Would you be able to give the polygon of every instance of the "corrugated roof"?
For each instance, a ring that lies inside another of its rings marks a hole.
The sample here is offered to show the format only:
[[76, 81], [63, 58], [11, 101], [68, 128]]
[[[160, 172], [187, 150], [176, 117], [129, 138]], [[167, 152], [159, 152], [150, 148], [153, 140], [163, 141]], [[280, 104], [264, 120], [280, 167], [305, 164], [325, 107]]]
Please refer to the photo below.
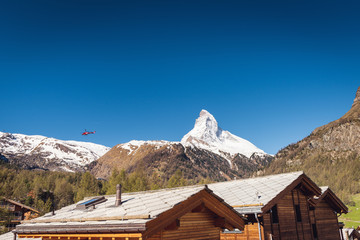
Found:
[[300, 171], [296, 172], [259, 177], [232, 181], [208, 184], [209, 189], [211, 189], [215, 194], [224, 199], [227, 203], [235, 208], [238, 212], [243, 213], [251, 213], [252, 209], [254, 212], [258, 212], [262, 205], [264, 206], [277, 196], [280, 193], [293, 182], [299, 178], [304, 172]]

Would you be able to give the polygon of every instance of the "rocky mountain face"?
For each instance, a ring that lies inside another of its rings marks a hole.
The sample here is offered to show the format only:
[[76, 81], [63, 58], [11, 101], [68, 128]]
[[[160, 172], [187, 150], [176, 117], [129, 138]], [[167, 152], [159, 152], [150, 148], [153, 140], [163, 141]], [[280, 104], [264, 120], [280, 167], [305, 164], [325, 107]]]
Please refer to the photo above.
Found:
[[357, 91], [355, 99], [350, 110], [341, 118], [323, 126], [317, 128], [307, 137], [294, 144], [288, 146], [281, 150], [275, 155], [275, 159], [265, 171], [265, 174], [269, 174], [299, 170], [305, 171], [310, 177], [320, 184], [327, 184], [341, 196], [345, 199], [351, 194], [360, 192], [360, 179], [359, 175], [360, 165], [360, 86]]
[[213, 116], [205, 110], [202, 110], [199, 117], [196, 121], [194, 128], [182, 138], [181, 142], [155, 141], [131, 141], [127, 143], [117, 145], [95, 162], [90, 165], [91, 171], [95, 176], [108, 179], [113, 169], [124, 170], [131, 172], [140, 167], [145, 170], [148, 175], [155, 175], [167, 179], [179, 168], [182, 172], [184, 177], [188, 179], [192, 179], [196, 182], [206, 178], [215, 181], [220, 181], [249, 176], [269, 163], [274, 158], [246, 140], [236, 136], [227, 131], [222, 130]]
[[17, 165], [25, 169], [39, 169], [55, 171], [84, 171], [87, 165], [96, 160], [107, 152], [111, 148], [100, 145], [86, 142], [70, 141], [64, 141], [42, 136], [30, 136], [19, 134], [4, 133], [0, 132], [0, 159], [11, 164]]

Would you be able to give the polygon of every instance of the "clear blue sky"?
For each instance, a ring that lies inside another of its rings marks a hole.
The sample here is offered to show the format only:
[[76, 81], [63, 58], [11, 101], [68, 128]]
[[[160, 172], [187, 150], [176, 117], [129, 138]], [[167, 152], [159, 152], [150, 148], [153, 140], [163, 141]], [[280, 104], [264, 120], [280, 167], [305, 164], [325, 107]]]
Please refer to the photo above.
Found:
[[[46, 136], [66, 140], [83, 140], [111, 146], [134, 139], [179, 141], [192, 127], [201, 109], [205, 109], [214, 115], [222, 128], [251, 141], [266, 152], [274, 154], [281, 148], [306, 136], [315, 128], [340, 117], [350, 108], [360, 81], [360, 1], [312, 1], [296, 0], [272, 1], [180, 0], [149, 1], [93, 0], [0, 0], [0, 100], [1, 104], [0, 131]], [[95, 135], [85, 137], [80, 134], [85, 129], [98, 131]]]

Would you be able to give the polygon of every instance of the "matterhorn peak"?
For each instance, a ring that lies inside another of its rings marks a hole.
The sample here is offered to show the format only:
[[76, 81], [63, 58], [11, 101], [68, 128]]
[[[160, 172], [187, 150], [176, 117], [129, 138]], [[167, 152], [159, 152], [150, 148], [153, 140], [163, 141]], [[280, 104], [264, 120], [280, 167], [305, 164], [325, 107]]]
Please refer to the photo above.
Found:
[[356, 93], [356, 95], [352, 106], [356, 105], [355, 104], [360, 102], [360, 87], [359, 87]]
[[[213, 115], [212, 115], [207, 111], [202, 109], [199, 115], [199, 118], [197, 118], [191, 135], [199, 138], [206, 142], [213, 141], [217, 141], [219, 140], [217, 136], [221, 130], [220, 128], [219, 130], [218, 124], [216, 120]], [[188, 141], [186, 138], [185, 140], [186, 134], [183, 138], [182, 143], [184, 139], [184, 141]]]
[[218, 125], [216, 120], [212, 114], [205, 110], [201, 110], [198, 118], [197, 118], [193, 129], [182, 138], [181, 143], [186, 146], [195, 146], [199, 148], [205, 149], [210, 151], [221, 155], [228, 154], [233, 155], [238, 153], [249, 157], [254, 153], [266, 154], [263, 151], [248, 141], [221, 129]]

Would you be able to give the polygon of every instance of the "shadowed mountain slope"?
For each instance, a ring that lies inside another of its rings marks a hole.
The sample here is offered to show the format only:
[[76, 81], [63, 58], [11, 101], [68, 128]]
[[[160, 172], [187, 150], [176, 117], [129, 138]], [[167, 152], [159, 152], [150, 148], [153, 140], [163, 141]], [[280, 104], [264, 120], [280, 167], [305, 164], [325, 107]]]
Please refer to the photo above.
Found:
[[360, 178], [359, 174], [360, 168], [360, 86], [357, 91], [355, 99], [351, 108], [346, 114], [339, 119], [317, 128], [307, 137], [282, 149], [275, 155], [275, 159], [265, 171], [265, 174], [270, 174], [303, 170], [308, 176], [321, 185], [328, 185], [341, 197], [346, 201], [349, 200], [349, 194], [360, 193]]

